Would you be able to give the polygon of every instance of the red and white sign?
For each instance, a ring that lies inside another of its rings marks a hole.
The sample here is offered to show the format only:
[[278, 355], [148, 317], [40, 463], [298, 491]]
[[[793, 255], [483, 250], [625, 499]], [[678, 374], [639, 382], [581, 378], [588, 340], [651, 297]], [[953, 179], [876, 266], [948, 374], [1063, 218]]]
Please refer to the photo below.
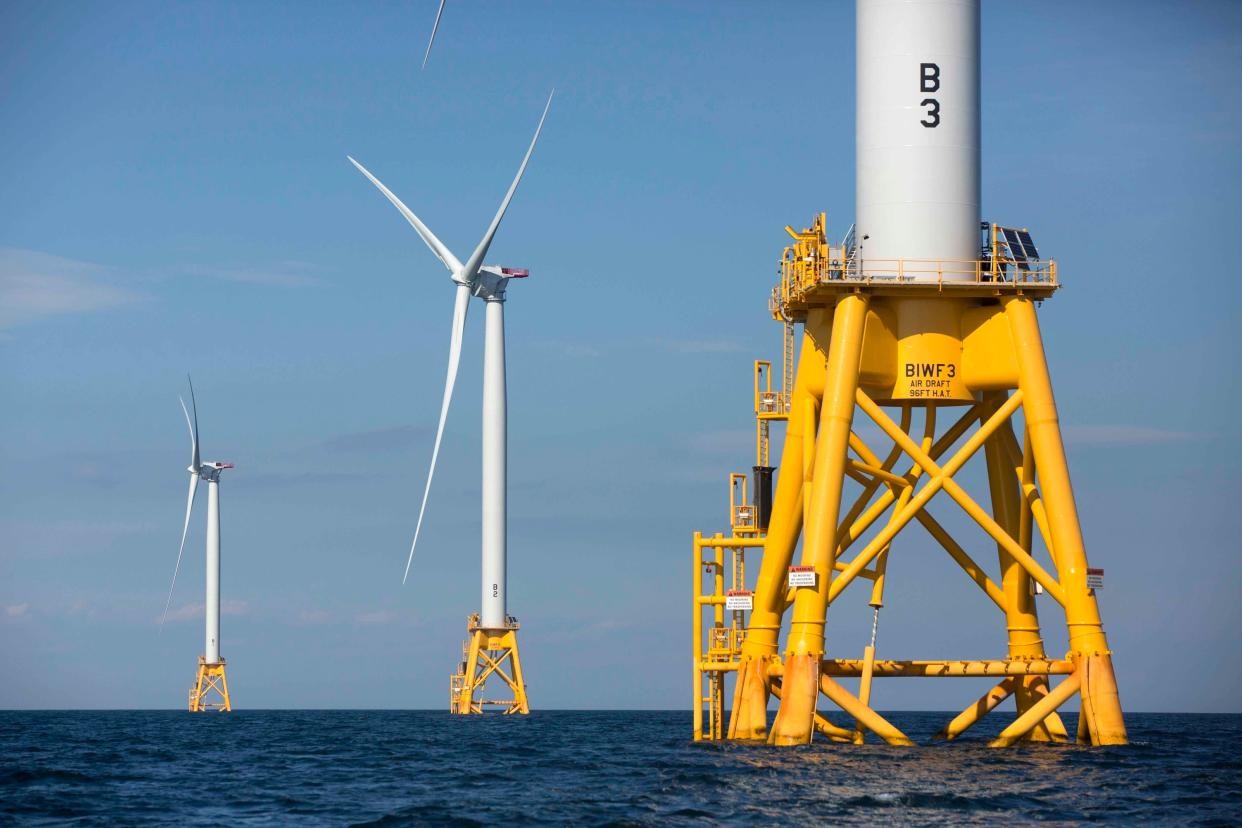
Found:
[[1086, 580], [1088, 589], [1102, 589], [1104, 585], [1104, 569], [1100, 568], [1087, 568], [1087, 575]]
[[734, 611], [740, 610], [747, 611], [753, 610], [753, 592], [741, 590], [728, 590], [726, 594], [725, 606], [727, 610]]
[[796, 588], [799, 587], [815, 587], [817, 583], [816, 574], [812, 566], [800, 566], [790, 566], [788, 570], [788, 586]]

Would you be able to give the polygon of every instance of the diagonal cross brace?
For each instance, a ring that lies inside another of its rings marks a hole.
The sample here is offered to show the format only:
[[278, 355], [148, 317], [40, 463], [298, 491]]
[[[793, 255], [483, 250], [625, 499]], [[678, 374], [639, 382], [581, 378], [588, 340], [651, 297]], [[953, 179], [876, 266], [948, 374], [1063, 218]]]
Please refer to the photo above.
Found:
[[[954, 500], [1044, 588], [1046, 592], [1063, 606], [1066, 602], [1064, 591], [1060, 584], [951, 478], [969, 458], [1002, 424], [1007, 421], [1022, 403], [1023, 393], [1020, 389], [1012, 394], [1004, 404], [997, 409], [952, 459], [942, 469], [861, 390], [856, 393], [857, 403], [879, 427], [895, 440], [912, 459], [933, 476], [904, 511], [912, 513], [902, 521], [894, 521], [902, 526], [913, 516], [911, 509], [916, 502], [920, 509], [942, 488]], [[871, 551], [874, 541], [859, 557]]]
[[[925, 510], [917, 513], [915, 517], [950, 556], [1003, 612], [1006, 606], [1003, 592], [997, 584], [987, 577], [986, 573], [933, 517]], [[867, 464], [875, 465], [876, 458], [867, 445], [860, 440], [854, 447]]]
[[[829, 589], [828, 600], [829, 604], [848, 586], [862, 569], [874, 559], [947, 482], [951, 483], [951, 476], [975, 454], [1000, 423], [1006, 421], [1021, 402], [1021, 391], [1016, 393], [974, 433], [942, 469], [903, 432], [860, 389], [856, 396], [859, 404], [903, 449], [919, 465], [932, 476], [904, 508], [895, 513], [892, 519], [851, 562], [841, 576], [833, 580]], [[893, 497], [891, 489], [887, 496]]]
[[500, 665], [509, 655], [509, 651], [502, 655], [497, 659], [492, 659], [485, 650], [480, 650], [479, 655], [489, 666], [476, 678], [475, 683], [476, 687], [484, 683], [488, 676], [495, 672], [512, 689], [516, 688], [516, 684], [504, 671]]

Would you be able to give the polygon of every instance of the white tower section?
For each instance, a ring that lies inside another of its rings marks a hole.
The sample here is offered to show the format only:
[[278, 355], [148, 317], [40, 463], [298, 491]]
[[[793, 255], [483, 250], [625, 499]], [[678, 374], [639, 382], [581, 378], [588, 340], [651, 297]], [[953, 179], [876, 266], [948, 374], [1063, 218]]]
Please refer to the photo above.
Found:
[[[874, 271], [895, 268], [897, 259], [971, 262], [979, 258], [980, 146], [979, 0], [857, 0], [856, 177], [856, 244], [865, 268]], [[973, 272], [945, 274], [944, 280], [973, 280]], [[916, 276], [916, 280], [937, 281], [935, 273]]]
[[488, 629], [503, 629], [507, 623], [506, 585], [507, 575], [507, 402], [504, 326], [504, 279], [497, 290], [486, 293], [484, 368], [482, 411], [482, 582], [481, 627]]
[[219, 469], [213, 469], [208, 481], [208, 504], [206, 542], [205, 662], [209, 664], [218, 664], [220, 660], [220, 524], [219, 501]]

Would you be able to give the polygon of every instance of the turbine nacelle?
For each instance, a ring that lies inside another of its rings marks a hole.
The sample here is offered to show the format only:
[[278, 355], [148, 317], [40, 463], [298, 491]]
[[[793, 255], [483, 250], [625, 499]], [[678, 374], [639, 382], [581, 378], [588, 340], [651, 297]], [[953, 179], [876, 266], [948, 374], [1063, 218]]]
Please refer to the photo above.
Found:
[[503, 301], [508, 281], [513, 278], [525, 278], [529, 276], [529, 271], [525, 269], [519, 269], [490, 265], [486, 265], [480, 268], [472, 289], [472, 294], [486, 301]]
[[[205, 462], [201, 464], [198, 474], [201, 479], [211, 482], [218, 482], [222, 470], [235, 468], [234, 464], [216, 461], [214, 462]], [[192, 469], [190, 473], [194, 473]]]

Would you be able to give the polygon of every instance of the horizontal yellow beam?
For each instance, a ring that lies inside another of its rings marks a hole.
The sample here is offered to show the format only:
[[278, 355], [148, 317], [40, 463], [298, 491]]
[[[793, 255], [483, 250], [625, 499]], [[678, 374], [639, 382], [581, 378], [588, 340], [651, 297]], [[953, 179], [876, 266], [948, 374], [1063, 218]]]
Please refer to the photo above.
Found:
[[763, 547], [766, 542], [764, 538], [752, 537], [720, 537], [694, 537], [695, 548], [717, 548], [721, 549], [736, 548], [746, 548]]
[[[1075, 670], [1071, 661], [1043, 659], [1020, 660], [876, 660], [873, 664], [873, 677], [993, 677], [1036, 675], [1069, 675]], [[860, 659], [822, 659], [821, 664], [821, 674], [840, 677], [856, 677], [862, 675], [864, 661]], [[773, 676], [781, 676], [783, 669], [779, 662], [773, 662], [768, 673]]]
[[[877, 677], [975, 677], [1029, 675], [1067, 675], [1073, 672], [1073, 664], [1068, 661], [1044, 660], [913, 661], [877, 660], [873, 666], [873, 675]], [[858, 676], [862, 673], [863, 661], [859, 659], [825, 660], [820, 664], [823, 673], [836, 676]]]
[[736, 672], [739, 668], [740, 662], [716, 662], [704, 661], [699, 663], [699, 669], [705, 672]]

